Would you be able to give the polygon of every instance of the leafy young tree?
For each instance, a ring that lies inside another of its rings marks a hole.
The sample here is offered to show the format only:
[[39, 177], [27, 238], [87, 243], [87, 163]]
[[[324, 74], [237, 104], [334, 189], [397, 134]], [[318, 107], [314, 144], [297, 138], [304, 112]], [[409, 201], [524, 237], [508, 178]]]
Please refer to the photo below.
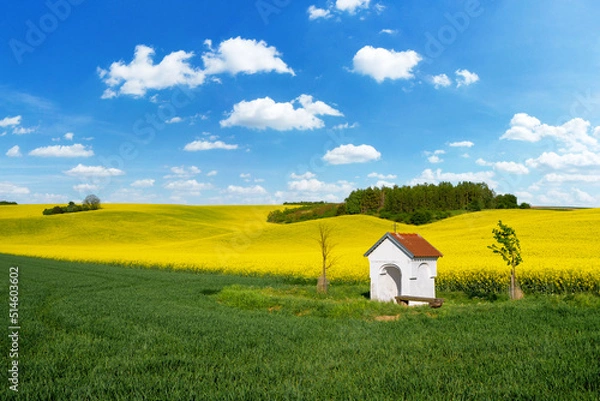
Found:
[[487, 247], [495, 253], [499, 254], [511, 269], [510, 294], [510, 299], [517, 299], [516, 267], [522, 262], [520, 242], [514, 229], [503, 224], [501, 220], [498, 223], [498, 228], [494, 228], [492, 231], [495, 239], [497, 243]]
[[324, 223], [321, 223], [317, 225], [318, 231], [317, 242], [320, 249], [322, 264], [322, 271], [321, 275], [318, 279], [317, 286], [317, 292], [323, 293], [327, 293], [328, 289], [327, 270], [335, 264], [337, 258], [332, 255], [332, 252], [336, 245], [332, 240], [333, 227]]

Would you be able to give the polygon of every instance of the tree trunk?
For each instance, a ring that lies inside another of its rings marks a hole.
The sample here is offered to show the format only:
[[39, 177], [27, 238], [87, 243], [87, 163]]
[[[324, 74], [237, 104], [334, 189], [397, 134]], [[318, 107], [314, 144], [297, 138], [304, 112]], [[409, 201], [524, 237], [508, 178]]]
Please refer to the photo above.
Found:
[[325, 274], [321, 274], [323, 275], [319, 276], [317, 284], [317, 292], [326, 294], [328, 290], [328, 282], [326, 278]]

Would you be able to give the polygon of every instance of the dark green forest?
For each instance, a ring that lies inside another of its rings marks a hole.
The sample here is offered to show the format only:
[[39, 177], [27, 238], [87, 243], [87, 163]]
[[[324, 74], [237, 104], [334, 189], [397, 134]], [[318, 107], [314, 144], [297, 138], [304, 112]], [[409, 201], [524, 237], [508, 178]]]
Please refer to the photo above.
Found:
[[421, 184], [413, 186], [371, 187], [352, 191], [342, 204], [325, 204], [321, 203], [305, 204], [300, 207], [290, 208], [275, 211], [269, 214], [268, 222], [289, 223], [346, 214], [365, 214], [405, 223], [419, 225], [446, 218], [454, 214], [468, 211], [473, 212], [485, 209], [503, 209], [530, 208], [529, 204], [523, 203], [519, 204], [516, 196], [511, 194], [498, 195], [484, 183], [462, 182], [455, 185], [449, 182], [442, 182], [438, 184]]

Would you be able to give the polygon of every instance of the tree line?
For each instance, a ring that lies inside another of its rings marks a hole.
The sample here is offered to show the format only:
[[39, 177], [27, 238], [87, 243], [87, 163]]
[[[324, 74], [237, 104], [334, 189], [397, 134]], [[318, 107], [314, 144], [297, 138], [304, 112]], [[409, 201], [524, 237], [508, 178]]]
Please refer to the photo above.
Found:
[[450, 211], [464, 210], [471, 211], [478, 211], [484, 209], [497, 209], [530, 208], [526, 203], [518, 204], [516, 196], [511, 194], [498, 195], [484, 183], [462, 182], [455, 185], [449, 182], [442, 182], [438, 184], [421, 184], [413, 186], [375, 187], [353, 190], [345, 200], [346, 214], [365, 214], [378, 215], [383, 218], [414, 224], [421, 224], [451, 216]]
[[71, 201], [67, 206], [54, 206], [53, 208], [45, 209], [44, 208], [43, 215], [50, 215], [70, 213], [93, 210], [97, 210], [101, 208], [101, 202], [99, 198], [95, 195], [88, 195], [80, 206]]

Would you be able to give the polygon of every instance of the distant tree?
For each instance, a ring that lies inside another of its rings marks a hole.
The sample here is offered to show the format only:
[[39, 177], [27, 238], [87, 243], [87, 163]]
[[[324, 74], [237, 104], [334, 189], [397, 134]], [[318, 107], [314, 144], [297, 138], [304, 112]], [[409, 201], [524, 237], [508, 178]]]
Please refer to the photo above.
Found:
[[520, 242], [514, 229], [503, 224], [501, 220], [498, 223], [498, 228], [494, 228], [492, 232], [497, 243], [487, 247], [495, 253], [499, 254], [511, 269], [510, 292], [510, 298], [515, 299], [519, 298], [523, 295], [518, 288], [516, 277], [516, 267], [522, 262]]
[[496, 196], [495, 201], [496, 205], [496, 209], [515, 209], [519, 207], [518, 205], [517, 198], [515, 195], [510, 194], [506, 194], [504, 195], [500, 195]]
[[333, 250], [336, 245], [332, 240], [333, 226], [322, 223], [318, 223], [318, 232], [317, 241], [320, 250], [322, 263], [320, 276], [317, 283], [317, 292], [324, 293], [328, 292], [327, 270], [333, 266], [336, 262], [337, 258], [332, 255]]
[[83, 204], [84, 205], [88, 206], [90, 209], [94, 210], [99, 209], [101, 205], [101, 201], [100, 200], [96, 195], [92, 194], [90, 194], [84, 199]]

